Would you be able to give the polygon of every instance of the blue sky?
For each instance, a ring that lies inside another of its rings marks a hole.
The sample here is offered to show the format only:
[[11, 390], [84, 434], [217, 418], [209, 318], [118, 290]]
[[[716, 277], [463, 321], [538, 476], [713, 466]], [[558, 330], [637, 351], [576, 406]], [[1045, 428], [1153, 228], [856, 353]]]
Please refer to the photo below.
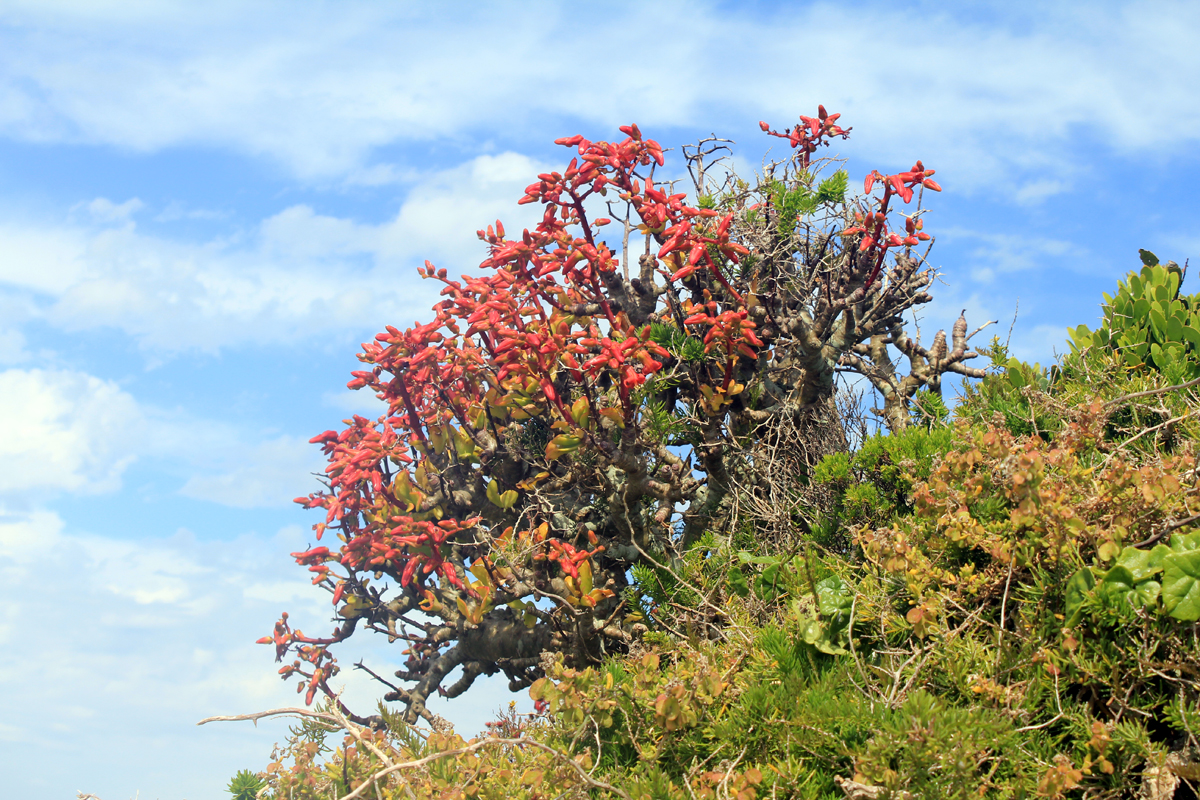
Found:
[[[358, 345], [386, 325], [424, 319], [435, 292], [414, 275], [426, 257], [455, 273], [470, 271], [484, 257], [473, 231], [501, 217], [510, 231], [530, 222], [528, 208], [514, 205], [526, 183], [569, 157], [552, 139], [571, 134], [610, 139], [630, 120], [670, 148], [713, 132], [736, 140], [739, 168], [752, 170], [774, 144], [757, 130], [760, 118], [781, 129], [823, 103], [855, 130], [838, 148], [856, 179], [872, 169], [895, 173], [922, 158], [945, 188], [926, 219], [943, 279], [923, 317], [930, 335], [966, 309], [971, 323], [999, 319], [1017, 354], [1047, 364], [1063, 346], [1066, 326], [1096, 320], [1100, 295], [1135, 265], [1139, 246], [1180, 262], [1200, 254], [1200, 204], [1192, 197], [1200, 163], [1200, 6], [1194, 3], [617, 3], [583, 13], [559, 3], [187, 3], [0, 1], [0, 647], [0, 681], [9, 691], [0, 727], [9, 791], [25, 797], [216, 798], [237, 768], [263, 768], [283, 724], [194, 726], [200, 718], [295, 704], [299, 699], [277, 678], [270, 648], [253, 645], [285, 608], [312, 633], [327, 627], [330, 607], [286, 555], [309, 541], [312, 521], [289, 501], [312, 490], [322, 461], [306, 439], [375, 404], [344, 389]], [[508, 696], [503, 684], [491, 683], [442, 709], [470, 736]], [[399, 655], [375, 641], [342, 653], [384, 671]], [[374, 689], [347, 672], [346, 697], [365, 709]]]

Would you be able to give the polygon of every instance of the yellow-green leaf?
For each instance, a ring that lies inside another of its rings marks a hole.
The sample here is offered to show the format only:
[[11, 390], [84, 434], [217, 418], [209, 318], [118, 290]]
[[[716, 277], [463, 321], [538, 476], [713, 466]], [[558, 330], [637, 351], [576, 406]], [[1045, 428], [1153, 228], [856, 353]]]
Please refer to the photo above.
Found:
[[546, 448], [545, 457], [549, 460], [554, 460], [565, 454], [575, 451], [580, 445], [582, 439], [578, 436], [567, 434], [561, 434], [550, 441]]
[[600, 414], [604, 417], [610, 420], [620, 428], [622, 429], [625, 427], [624, 416], [620, 409], [614, 408], [605, 408], [600, 411]]
[[586, 396], [580, 396], [571, 407], [571, 416], [577, 426], [584, 428], [589, 416], [589, 404]]
[[452, 428], [456, 453], [460, 459], [468, 460], [474, 459], [477, 454], [478, 450], [470, 436], [466, 431], [459, 430]]
[[518, 496], [517, 492], [510, 490], [500, 493], [498, 481], [494, 477], [489, 483], [487, 487], [487, 497], [490, 502], [502, 509], [507, 510], [513, 507], [518, 500]]
[[590, 594], [593, 588], [593, 576], [590, 559], [579, 562], [577, 567], [580, 579], [581, 593], [585, 595]]

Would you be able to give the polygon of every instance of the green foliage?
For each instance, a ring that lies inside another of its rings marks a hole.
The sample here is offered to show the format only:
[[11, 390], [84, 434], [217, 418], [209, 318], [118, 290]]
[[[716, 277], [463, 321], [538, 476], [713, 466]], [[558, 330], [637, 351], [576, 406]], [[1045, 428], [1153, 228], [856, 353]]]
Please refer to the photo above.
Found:
[[244, 769], [238, 772], [230, 782], [227, 790], [235, 800], [255, 800], [258, 792], [266, 786], [266, 782], [257, 774]]
[[1016, 737], [1011, 721], [995, 710], [984, 708], [956, 708], [924, 690], [918, 690], [908, 697], [897, 713], [885, 718], [878, 733], [870, 740], [856, 762], [858, 772], [870, 782], [896, 792], [909, 791], [920, 797], [957, 798], [964, 800], [984, 795], [995, 786], [998, 769], [1003, 766], [1004, 752], [1011, 748]]
[[936, 459], [949, 449], [952, 439], [952, 430], [945, 426], [911, 426], [900, 432], [889, 435], [876, 434], [866, 439], [856, 453], [834, 453], [822, 458], [813, 471], [813, 484], [826, 487], [833, 495], [831, 510], [817, 541], [828, 546], [846, 526], [868, 524], [884, 524], [898, 514], [911, 512], [910, 498], [914, 484], [929, 475]]
[[1077, 354], [1089, 348], [1106, 349], [1119, 354], [1131, 370], [1157, 370], [1175, 384], [1200, 377], [1200, 295], [1179, 295], [1182, 273], [1174, 261], [1162, 266], [1152, 252], [1140, 250], [1143, 266], [1138, 274], [1131, 273], [1120, 283], [1116, 296], [1106, 294], [1101, 325], [1094, 332], [1083, 324], [1069, 331], [1072, 352]]
[[703, 361], [706, 355], [703, 339], [690, 335], [676, 326], [655, 321], [651, 326], [651, 339], [656, 343], [667, 349], [674, 356], [686, 362], [694, 362]]
[[1200, 621], [1200, 532], [1172, 536], [1169, 544], [1158, 543], [1151, 549], [1128, 547], [1121, 549], [1114, 563], [1107, 569], [1084, 567], [1072, 576], [1068, 584], [1066, 611], [1068, 625], [1077, 625], [1085, 611], [1095, 611], [1094, 620], [1101, 616], [1118, 619], [1131, 617], [1130, 613], [1142, 610], [1159, 613], [1184, 622]]
[[[392, 713], [372, 743], [398, 758], [445, 757], [382, 781], [378, 797], [586, 797], [831, 800], [860, 790], [864, 796], [926, 798], [1112, 798], [1140, 796], [1142, 774], [1200, 736], [1200, 490], [1195, 453], [1200, 402], [1171, 387], [1179, 376], [1155, 356], [1131, 366], [1124, 350], [1086, 343], [1050, 370], [1018, 361], [993, 340], [991, 374], [967, 392], [953, 423], [935, 395], [917, 395], [914, 424], [898, 433], [868, 437], [856, 451], [827, 454], [810, 472], [804, 534], [765, 542], [751, 523], [708, 532], [674, 557], [657, 551], [633, 567], [620, 599], [642, 630], [627, 654], [596, 655], [588, 668], [569, 667], [560, 655], [530, 689], [540, 713], [528, 719], [509, 711], [490, 732], [548, 747], [472, 745], [448, 733], [417, 734]], [[381, 761], [353, 735], [331, 748], [327, 723], [303, 722], [267, 772], [273, 800], [337, 797], [360, 786]], [[1178, 287], [1145, 252], [1146, 271], [1127, 291]], [[681, 358], [690, 340], [674, 327], [658, 324], [651, 336]], [[676, 423], [662, 401], [647, 399], [642, 414], [665, 430]]]
[[1031, 365], [1008, 356], [1007, 349], [994, 338], [991, 347], [984, 350], [992, 359], [992, 372], [976, 384], [964, 384], [962, 401], [957, 411], [957, 417], [979, 424], [988, 424], [999, 414], [1008, 430], [1018, 435], [1035, 435], [1048, 439], [1061, 428], [1062, 417], [1053, 410], [1034, 402], [1034, 398], [1051, 391], [1060, 378], [1059, 367], [1044, 368], [1039, 364]]
[[922, 389], [913, 396], [911, 409], [913, 425], [930, 429], [948, 424], [951, 412], [940, 394], [932, 392], [927, 389]]
[[844, 170], [839, 170], [829, 177], [819, 182], [815, 190], [812, 188], [813, 176], [806, 174], [799, 175], [797, 183], [790, 187], [786, 184], [777, 180], [771, 182], [765, 187], [766, 193], [777, 213], [781, 232], [790, 236], [794, 230], [798, 219], [813, 214], [823, 206], [843, 203], [848, 186], [848, 173]]

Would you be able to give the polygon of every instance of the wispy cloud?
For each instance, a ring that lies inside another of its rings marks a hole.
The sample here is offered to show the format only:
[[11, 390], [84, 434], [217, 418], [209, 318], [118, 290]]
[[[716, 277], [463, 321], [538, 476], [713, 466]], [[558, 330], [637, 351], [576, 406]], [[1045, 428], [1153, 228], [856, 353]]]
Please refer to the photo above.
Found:
[[311, 479], [311, 473], [322, 473], [324, 464], [316, 447], [303, 438], [282, 436], [251, 447], [241, 448], [229, 455], [236, 455], [236, 463], [226, 470], [213, 474], [197, 474], [188, 479], [180, 491], [186, 496], [239, 508], [274, 507], [291, 501], [301, 487], [317, 485]]
[[[635, 118], [646, 126], [705, 126], [714, 108], [784, 123], [821, 102], [848, 113], [868, 150], [893, 159], [935, 154], [962, 186], [1007, 178], [1012, 168], [1035, 173], [1072, 160], [1068, 134], [1083, 127], [1119, 152], [1180, 150], [1200, 136], [1200, 88], [1190, 76], [1200, 73], [1200, 12], [1194, 4], [1161, 2], [1039, 8], [1036, 28], [994, 4], [973, 15], [872, 3], [788, 5], [757, 13], [706, 3], [627, 4], [589, 19], [585, 30], [558, 5], [545, 3], [471, 5], [472, 14], [445, 13], [447, 8], [344, 3], [334, 24], [326, 14], [297, 12], [292, 6], [220, 4], [158, 6], [151, 13], [133, 14], [116, 4], [74, 5], [19, 4], [7, 10], [0, 75], [0, 131], [27, 141], [96, 143], [144, 151], [200, 142], [278, 160], [299, 177], [344, 176], [366, 183], [391, 180], [393, 167], [369, 167], [373, 150], [389, 144], [480, 134], [502, 119], [506, 136], [527, 134], [526, 126], [564, 118], [606, 127]], [[687, 36], [661, 37], [616, 58], [609, 44], [677, 28], [686, 17]], [[596, 75], [587, 93], [579, 92], [573, 76]]]
[[29, 507], [60, 493], [89, 494], [117, 492], [121, 487], [123, 474], [139, 458], [164, 466], [185, 496], [235, 508], [287, 507], [300, 490], [313, 484], [311, 474], [324, 468], [318, 449], [301, 437], [264, 435], [228, 422], [197, 418], [184, 412], [163, 410], [139, 402], [117, 384], [76, 370], [11, 369], [0, 372], [0, 498]]
[[0, 373], [0, 482], [0, 496], [50, 490], [85, 492], [113, 491], [120, 486], [120, 476], [136, 456], [137, 448], [129, 446], [128, 437], [133, 434], [142, 415], [135, 400], [113, 383], [83, 373], [12, 369]]
[[[307, 204], [288, 207], [261, 222], [253, 235], [193, 243], [142, 231], [135, 222], [141, 201], [98, 198], [76, 208], [93, 221], [28, 222], [0, 224], [0, 298], [20, 296], [36, 310], [31, 313], [68, 332], [106, 327], [125, 331], [146, 351], [165, 356], [191, 350], [214, 352], [233, 345], [290, 343], [424, 316], [441, 287], [419, 281], [414, 268], [428, 257], [455, 272], [471, 271], [486, 254], [474, 233], [480, 226], [503, 216], [515, 230], [535, 222], [533, 209], [514, 205], [524, 188], [543, 167], [524, 155], [505, 153], [476, 157], [461, 165], [429, 174], [415, 184], [393, 218], [375, 225], [319, 213]], [[8, 346], [18, 352], [20, 341]]]
[[[23, 657], [0, 664], [0, 681], [21, 691], [12, 693], [1, 737], [14, 764], [51, 749], [62, 759], [55, 774], [23, 775], [24, 794], [40, 794], [69, 780], [71, 787], [109, 796], [177, 797], [182, 785], [205, 786], [212, 797], [242, 764], [237, 744], [263, 754], [284, 732], [279, 728], [206, 730], [194, 726], [204, 716], [264, 709], [295, 703], [288, 688], [272, 674], [270, 649], [252, 643], [267, 632], [284, 599], [306, 623], [319, 624], [328, 613], [314, 592], [282, 591], [307, 584], [302, 570], [288, 569], [285, 553], [306, 541], [298, 530], [286, 530], [272, 538], [243, 537], [232, 543], [202, 543], [186, 532], [145, 542], [118, 542], [68, 530], [53, 512], [42, 512], [0, 515], [0, 563], [4, 564], [0, 642], [7, 648], [18, 647]], [[206, 750], [203, 769], [188, 764], [198, 746]]]
[[1003, 275], [1043, 267], [1051, 260], [1055, 260], [1059, 266], [1072, 266], [1080, 262], [1085, 254], [1079, 246], [1067, 240], [1021, 233], [996, 233], [955, 228], [940, 231], [947, 241], [953, 243], [966, 257], [962, 266], [977, 284], [990, 284], [997, 275]]
[[[281, 610], [289, 610], [294, 624], [315, 634], [332, 624], [328, 595], [311, 587], [307, 573], [286, 557], [311, 542], [311, 533], [288, 527], [271, 536], [245, 535], [227, 542], [205, 542], [186, 531], [136, 542], [116, 541], [69, 529], [50, 510], [16, 513], [0, 509], [0, 646], [22, 653], [0, 664], [0, 680], [11, 690], [0, 736], [10, 763], [42, 764], [44, 753], [56, 753], [54, 771], [28, 770], [9, 777], [9, 789], [23, 796], [50, 796], [80, 789], [106, 797], [218, 796], [238, 768], [261, 769], [273, 743], [286, 738], [285, 723], [195, 725], [201, 718], [297, 705], [296, 694], [276, 675], [271, 648], [253, 643], [268, 632]], [[400, 662], [399, 645], [388, 646], [384, 637], [363, 637], [364, 641], [348, 642], [340, 654], [345, 669], [332, 683], [344, 688], [343, 699], [361, 714], [373, 711], [378, 685], [350, 665], [360, 659], [384, 674]], [[451, 715], [466, 735], [481, 731], [507, 693], [493, 681], [452, 705], [435, 702], [437, 712]]]

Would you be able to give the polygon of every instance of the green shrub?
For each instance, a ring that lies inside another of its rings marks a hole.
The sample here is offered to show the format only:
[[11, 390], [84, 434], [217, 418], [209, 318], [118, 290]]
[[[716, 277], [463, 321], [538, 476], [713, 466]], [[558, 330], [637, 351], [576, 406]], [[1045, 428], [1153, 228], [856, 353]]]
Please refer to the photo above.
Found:
[[255, 800], [258, 792], [266, 786], [266, 782], [255, 773], [243, 769], [238, 772], [230, 782], [227, 790], [235, 800]]
[[1099, 328], [1093, 331], [1083, 324], [1069, 331], [1071, 351], [1077, 354], [1090, 348], [1106, 349], [1119, 354], [1131, 370], [1154, 370], [1162, 373], [1174, 384], [1200, 377], [1200, 295], [1179, 295], [1183, 273], [1173, 261], [1163, 266], [1152, 252], [1141, 250], [1143, 266], [1138, 274], [1131, 273], [1120, 283], [1116, 296], [1105, 295], [1103, 319]]
[[[627, 654], [594, 653], [586, 669], [555, 656], [530, 691], [539, 713], [526, 718], [509, 709], [485, 737], [469, 741], [448, 732], [419, 733], [381, 706], [379, 731], [352, 727], [327, 704], [325, 713], [348, 733], [337, 748], [325, 744], [330, 726], [307, 721], [278, 752], [265, 776], [272, 800], [340, 797], [359, 788], [389, 760], [420, 763], [389, 775], [366, 797], [619, 798], [828, 800], [843, 797], [855, 781], [882, 798], [1122, 798], [1139, 796], [1143, 771], [1165, 763], [1169, 753], [1200, 742], [1200, 491], [1195, 454], [1200, 400], [1175, 387], [1192, 352], [1152, 337], [1175, 330], [1150, 320], [1144, 359], [1131, 364], [1133, 319], [1125, 319], [1124, 300], [1110, 300], [1106, 343], [1072, 333], [1079, 347], [1050, 370], [1018, 361], [994, 340], [991, 374], [967, 391], [951, 425], [935, 401], [916, 398], [917, 423], [893, 435], [868, 437], [857, 451], [828, 454], [812, 470], [802, 536], [764, 539], [751, 523], [729, 531], [709, 531], [674, 560], [659, 553], [633, 568], [621, 601], [641, 632]], [[1178, 290], [1169, 268], [1150, 264], [1118, 297]]]

